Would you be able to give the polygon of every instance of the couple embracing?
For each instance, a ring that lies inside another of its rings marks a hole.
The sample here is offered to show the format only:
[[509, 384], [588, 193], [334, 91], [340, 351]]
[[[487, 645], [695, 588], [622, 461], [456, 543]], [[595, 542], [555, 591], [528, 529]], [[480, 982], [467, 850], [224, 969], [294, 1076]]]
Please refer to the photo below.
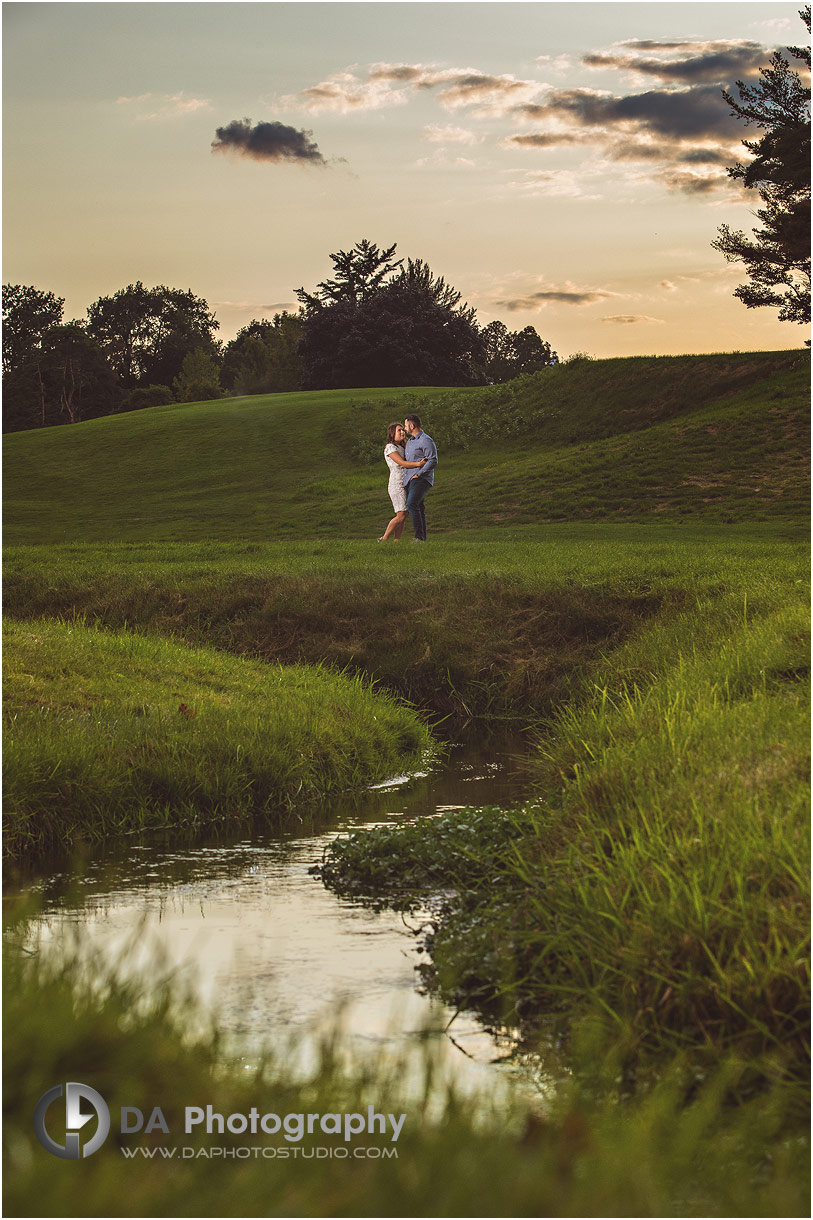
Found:
[[426, 519], [424, 503], [425, 496], [434, 483], [434, 470], [437, 465], [437, 449], [431, 437], [422, 431], [420, 416], [407, 415], [403, 425], [395, 422], [388, 427], [384, 456], [390, 471], [388, 489], [395, 513], [379, 542], [400, 540], [408, 513], [412, 520], [415, 542], [426, 541]]

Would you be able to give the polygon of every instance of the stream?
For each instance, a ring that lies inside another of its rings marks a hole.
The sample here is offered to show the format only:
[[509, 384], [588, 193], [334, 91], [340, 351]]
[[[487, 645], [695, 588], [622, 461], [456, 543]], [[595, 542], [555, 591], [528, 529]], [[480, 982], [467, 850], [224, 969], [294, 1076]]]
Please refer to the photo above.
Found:
[[374, 912], [360, 903], [333, 895], [311, 871], [333, 838], [363, 825], [376, 826], [476, 805], [513, 805], [530, 795], [528, 781], [514, 762], [523, 745], [517, 740], [493, 749], [460, 745], [430, 771], [396, 777], [352, 797], [340, 797], [296, 817], [286, 832], [239, 831], [182, 842], [163, 834], [129, 836], [88, 854], [80, 878], [63, 867], [29, 878], [26, 888], [37, 892], [42, 908], [32, 927], [29, 944], [46, 954], [70, 951], [97, 961], [100, 969], [143, 979], [148, 987], [167, 975], [190, 997], [202, 1022], [213, 1016], [224, 1035], [225, 1050], [252, 1064], [265, 1046], [284, 1056], [287, 1071], [309, 1073], [318, 1061], [320, 1043], [338, 1029], [341, 1056], [352, 1064], [370, 1058], [398, 1063], [402, 1083], [421, 1090], [427, 1049], [432, 1055], [437, 1089], [452, 1081], [459, 1092], [473, 1094], [517, 1086], [537, 1092], [545, 1085], [516, 1062], [511, 1031], [488, 1033], [471, 1013], [457, 1012], [418, 990], [416, 937], [410, 926], [420, 922], [420, 914], [407, 921], [392, 911]]

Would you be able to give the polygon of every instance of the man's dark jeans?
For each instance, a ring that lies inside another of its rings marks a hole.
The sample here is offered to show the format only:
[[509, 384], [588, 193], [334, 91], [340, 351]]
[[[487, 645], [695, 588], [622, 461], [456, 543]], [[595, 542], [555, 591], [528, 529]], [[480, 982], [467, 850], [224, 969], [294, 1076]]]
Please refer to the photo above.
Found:
[[406, 484], [407, 496], [407, 509], [411, 517], [415, 539], [425, 541], [427, 534], [426, 527], [426, 517], [424, 503], [425, 496], [430, 489], [431, 485], [424, 477], [413, 478]]

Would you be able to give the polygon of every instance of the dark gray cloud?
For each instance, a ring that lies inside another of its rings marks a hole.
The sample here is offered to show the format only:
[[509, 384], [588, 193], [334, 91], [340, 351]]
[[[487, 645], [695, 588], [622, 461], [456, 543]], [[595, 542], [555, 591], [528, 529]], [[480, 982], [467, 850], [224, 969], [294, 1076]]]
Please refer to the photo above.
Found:
[[731, 161], [731, 152], [720, 148], [686, 147], [679, 145], [669, 145], [623, 140], [608, 148], [608, 154], [613, 160], [626, 161], [670, 161], [678, 164], [711, 165], [727, 166]]
[[270, 122], [258, 122], [253, 127], [250, 119], [231, 121], [227, 126], [216, 128], [216, 138], [211, 145], [213, 152], [231, 152], [254, 160], [276, 162], [291, 162], [309, 165], [325, 166], [327, 162], [312, 139], [312, 131], [299, 130], [276, 121]]
[[659, 176], [669, 189], [693, 195], [707, 195], [719, 189], [722, 183], [726, 183], [728, 179], [721, 179], [720, 174], [715, 174], [702, 176], [676, 167], [670, 167], [663, 171]]
[[571, 305], [584, 305], [619, 296], [619, 294], [602, 290], [559, 290], [553, 289], [531, 293], [520, 297], [496, 302], [497, 307], [507, 310], [508, 312], [523, 311], [540, 308], [549, 303], [557, 303]]
[[544, 148], [575, 145], [586, 143], [589, 137], [570, 131], [558, 131], [554, 132], [543, 132], [515, 134], [508, 137], [503, 142], [505, 146], [509, 147], [513, 146], [523, 148]]
[[[690, 41], [662, 42], [642, 40], [622, 43], [618, 50], [586, 55], [581, 62], [590, 67], [630, 70], [668, 82], [697, 83], [715, 83], [721, 85], [732, 85], [736, 79], [755, 74], [766, 61], [767, 52], [761, 44], [754, 42], [694, 42]], [[664, 52], [675, 53], [668, 58], [645, 56], [639, 52]]]
[[737, 134], [737, 121], [722, 101], [719, 87], [708, 85], [685, 90], [651, 90], [638, 94], [617, 97], [585, 89], [551, 90], [543, 103], [528, 103], [515, 108], [514, 112], [531, 121], [564, 120], [583, 128], [598, 127], [629, 126], [665, 139], [723, 139], [729, 141]]

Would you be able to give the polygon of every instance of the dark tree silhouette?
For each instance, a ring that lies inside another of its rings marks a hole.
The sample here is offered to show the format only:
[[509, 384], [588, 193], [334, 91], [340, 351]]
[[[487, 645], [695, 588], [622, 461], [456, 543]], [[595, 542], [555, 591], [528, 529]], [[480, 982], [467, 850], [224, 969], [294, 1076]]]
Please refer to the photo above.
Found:
[[558, 362], [558, 357], [547, 342], [543, 341], [533, 326], [527, 326], [522, 331], [510, 332], [502, 321], [493, 321], [481, 331], [485, 347], [485, 360], [484, 369], [487, 380], [493, 383], [505, 382], [526, 373], [532, 373]]
[[13, 431], [78, 422], [115, 412], [121, 399], [121, 387], [97, 344], [89, 337], [80, 323], [72, 322], [67, 325], [53, 327], [46, 333], [38, 350], [4, 378], [4, 430]]
[[302, 288], [296, 289], [296, 295], [307, 313], [315, 309], [339, 302], [349, 301], [357, 304], [375, 294], [402, 264], [403, 260], [394, 260], [396, 243], [383, 251], [374, 243], [364, 238], [349, 251], [340, 251], [330, 256], [335, 268], [335, 278], [318, 283], [315, 294], [309, 294]]
[[[730, 262], [744, 262], [750, 282], [739, 286], [734, 293], [748, 308], [767, 306], [779, 308], [779, 319], [805, 324], [810, 323], [810, 90], [778, 50], [771, 58], [769, 67], [760, 69], [760, 82], [751, 87], [738, 80], [739, 99], [724, 91], [723, 96], [736, 115], [745, 122], [765, 129], [759, 140], [743, 140], [743, 145], [754, 157], [747, 165], [739, 163], [728, 170], [729, 175], [759, 195], [764, 205], [755, 212], [763, 227], [752, 229], [753, 239], [722, 224], [712, 245]], [[788, 48], [792, 56], [804, 62], [810, 70], [810, 46]], [[811, 11], [809, 6], [799, 12], [809, 32]]]
[[2, 291], [2, 319], [3, 323], [2, 368], [4, 376], [16, 369], [40, 348], [44, 335], [62, 322], [64, 298], [56, 297], [53, 293], [39, 290], [32, 286], [15, 284], [4, 284]]
[[233, 340], [225, 346], [223, 355], [222, 382], [227, 389], [238, 395], [294, 391], [300, 389], [302, 378], [302, 364], [299, 353], [303, 324], [302, 316], [285, 311], [274, 316], [273, 321], [253, 320], [239, 331]]
[[464, 385], [481, 383], [484, 349], [473, 310], [461, 301], [461, 294], [434, 273], [423, 260], [394, 260], [395, 245], [383, 250], [365, 239], [348, 252], [331, 255], [336, 269], [335, 277], [318, 285], [318, 291], [312, 295], [299, 288], [297, 294], [305, 309], [301, 353], [303, 365], [303, 389], [411, 385]]
[[217, 356], [219, 350], [213, 335], [220, 325], [209, 311], [207, 302], [188, 291], [172, 289], [162, 285], [148, 289], [139, 280], [111, 296], [99, 298], [87, 311], [87, 331], [105, 353], [113, 370], [127, 386], [154, 384], [171, 385], [175, 377], [179, 376], [184, 359], [192, 351], [202, 348]]

